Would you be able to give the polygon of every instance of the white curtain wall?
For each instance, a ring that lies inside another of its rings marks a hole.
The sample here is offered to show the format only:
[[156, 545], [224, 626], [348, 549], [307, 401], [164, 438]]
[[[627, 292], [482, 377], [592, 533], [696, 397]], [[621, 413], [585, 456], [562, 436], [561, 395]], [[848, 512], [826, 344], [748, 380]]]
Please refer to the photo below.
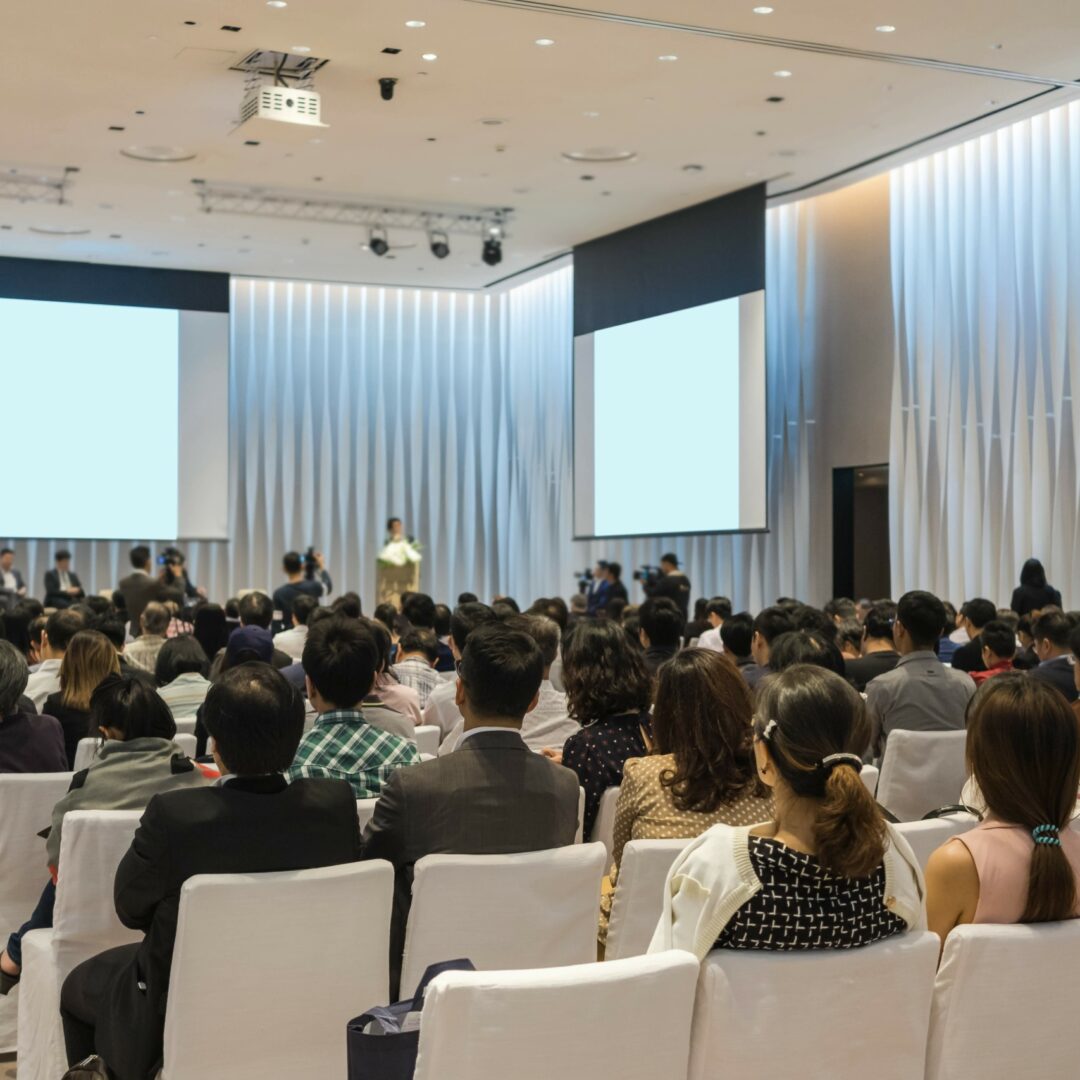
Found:
[[893, 286], [897, 342], [891, 430], [891, 526], [894, 593], [919, 586], [956, 599], [982, 595], [1007, 603], [1024, 558], [1039, 556], [1068, 604], [1080, 594], [1080, 566], [1075, 559], [1078, 487], [1080, 349], [1080, 106], [1072, 103], [898, 169], [891, 176]]
[[[269, 587], [279, 582], [282, 552], [315, 544], [324, 551], [337, 591], [356, 588], [370, 605], [374, 592], [374, 561], [388, 515], [399, 515], [424, 545], [423, 587], [448, 602], [467, 589], [486, 597], [507, 592], [526, 602], [540, 595], [572, 593], [575, 573], [600, 557], [620, 560], [626, 572], [672, 548], [684, 559], [697, 596], [724, 592], [754, 609], [784, 593], [826, 598], [809, 543], [813, 384], [807, 333], [814, 300], [805, 294], [805, 265], [811, 256], [801, 203], [769, 214], [769, 534], [584, 543], [571, 541], [571, 269], [564, 265], [522, 284], [486, 293], [383, 288], [247, 279], [233, 281], [230, 395], [230, 542], [186, 545], [191, 575], [219, 600], [244, 587]], [[57, 546], [69, 547], [87, 588], [109, 587], [126, 572], [129, 543], [56, 541], [17, 542], [18, 560], [36, 592]], [[708, 498], [707, 431], [668, 450], [672, 469], [701, 469]], [[625, 420], [626, 460], [657, 451], [646, 443], [649, 404]], [[134, 497], [118, 486], [115, 498]]]

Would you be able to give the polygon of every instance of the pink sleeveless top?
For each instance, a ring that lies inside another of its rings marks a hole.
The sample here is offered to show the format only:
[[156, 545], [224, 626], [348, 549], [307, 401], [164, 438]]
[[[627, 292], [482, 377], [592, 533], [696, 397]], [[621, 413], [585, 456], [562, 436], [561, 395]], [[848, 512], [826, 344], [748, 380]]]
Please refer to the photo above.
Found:
[[[1020, 922], [1026, 904], [1030, 866], [1034, 843], [1030, 832], [1022, 827], [989, 818], [974, 828], [954, 838], [965, 845], [973, 858], [979, 879], [979, 898], [974, 923], [1013, 924]], [[1060, 834], [1063, 850], [1073, 869], [1080, 896], [1080, 833], [1066, 827]], [[1080, 915], [1080, 901], [1075, 914]]]

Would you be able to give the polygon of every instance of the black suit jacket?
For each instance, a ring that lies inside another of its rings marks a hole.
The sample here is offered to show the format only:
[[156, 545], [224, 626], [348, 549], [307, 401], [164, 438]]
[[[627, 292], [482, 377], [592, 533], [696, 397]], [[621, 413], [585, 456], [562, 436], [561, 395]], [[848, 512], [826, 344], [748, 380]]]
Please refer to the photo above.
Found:
[[1030, 677], [1042, 680], [1056, 687], [1066, 698], [1070, 703], [1078, 700], [1078, 692], [1075, 685], [1073, 665], [1068, 657], [1062, 656], [1040, 664], [1029, 672]]
[[[109, 983], [96, 1031], [97, 1049], [120, 1077], [137, 1079], [149, 1075], [161, 1057], [166, 1003], [182, 885], [197, 874], [272, 872], [336, 865], [356, 861], [361, 850], [356, 805], [350, 786], [343, 781], [302, 779], [288, 785], [282, 775], [230, 780], [225, 786], [188, 789], [155, 796], [148, 805], [128, 851], [119, 865], [114, 888], [116, 909], [123, 925], [146, 933], [133, 961], [118, 971]], [[207, 972], [207, 978], [228, 979], [228, 971]]]
[[455, 752], [440, 758], [394, 771], [382, 792], [363, 838], [363, 859], [386, 859], [395, 866], [395, 890], [390, 959], [392, 995], [397, 993], [415, 862], [429, 854], [510, 854], [541, 850], [573, 844], [576, 834], [579, 787], [577, 774], [529, 750], [516, 731], [482, 732], [466, 739]]
[[964, 672], [981, 671], [986, 670], [982, 657], [982, 642], [981, 635], [956, 648], [952, 656], [951, 663], [953, 668]]
[[80, 591], [78, 597], [73, 597], [61, 589], [59, 572], [55, 569], [46, 571], [44, 579], [45, 594], [44, 607], [66, 608], [85, 596], [78, 575], [73, 572], [68, 571], [71, 586], [78, 587]]
[[867, 654], [857, 659], [845, 661], [845, 675], [854, 684], [855, 688], [861, 692], [865, 691], [867, 684], [875, 677], [893, 669], [899, 660], [899, 654], [893, 650], [886, 650]]

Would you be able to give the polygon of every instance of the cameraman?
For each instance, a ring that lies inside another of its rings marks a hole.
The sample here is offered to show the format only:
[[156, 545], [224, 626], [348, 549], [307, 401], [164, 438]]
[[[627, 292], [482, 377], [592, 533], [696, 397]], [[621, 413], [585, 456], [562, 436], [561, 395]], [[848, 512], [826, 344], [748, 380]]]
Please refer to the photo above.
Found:
[[191, 600], [201, 597], [205, 598], [206, 593], [205, 589], [197, 588], [191, 581], [186, 569], [186, 560], [182, 551], [175, 547], [167, 547], [157, 561], [163, 566], [159, 576], [159, 581], [168, 589], [177, 589], [182, 591], [186, 599]]
[[587, 614], [591, 617], [597, 617], [605, 614], [610, 601], [618, 598], [628, 603], [628, 593], [621, 581], [622, 566], [618, 563], [599, 561], [594, 572], [594, 578], [589, 587]]
[[680, 571], [678, 557], [671, 552], [663, 554], [660, 560], [660, 575], [654, 580], [644, 582], [643, 587], [647, 597], [652, 598], [666, 597], [674, 601], [682, 612], [684, 620], [688, 619], [691, 588], [691, 584], [687, 576]]
[[323, 554], [310, 549], [303, 557], [297, 552], [288, 552], [283, 559], [283, 569], [288, 579], [286, 583], [275, 590], [273, 597], [274, 609], [281, 612], [282, 619], [287, 626], [291, 626], [292, 606], [295, 599], [301, 595], [306, 595], [318, 600], [332, 591], [332, 583], [329, 575], [325, 568]]

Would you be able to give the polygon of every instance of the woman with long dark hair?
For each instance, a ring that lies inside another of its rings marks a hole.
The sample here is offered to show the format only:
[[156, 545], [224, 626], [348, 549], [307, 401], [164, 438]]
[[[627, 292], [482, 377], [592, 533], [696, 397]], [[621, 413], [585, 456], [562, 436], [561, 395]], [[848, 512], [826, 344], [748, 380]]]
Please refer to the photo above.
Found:
[[225, 610], [221, 605], [214, 603], [207, 603], [196, 608], [193, 618], [193, 636], [201, 646], [207, 658], [212, 662], [221, 650], [226, 647], [232, 627], [229, 626]]
[[1080, 784], [1080, 721], [1063, 696], [1052, 686], [1018, 673], [1006, 673], [987, 681], [972, 699], [967, 712], [967, 766], [986, 807], [985, 819], [977, 827], [953, 839], [933, 853], [926, 868], [929, 926], [943, 940], [955, 926], [967, 923], [1009, 923], [1059, 921], [1080, 915], [1080, 835], [1069, 828]]
[[1010, 607], [1019, 617], [1048, 606], [1061, 608], [1062, 600], [1060, 592], [1049, 585], [1043, 565], [1037, 558], [1029, 558], [1024, 563], [1020, 573], [1020, 584], [1013, 592]]

